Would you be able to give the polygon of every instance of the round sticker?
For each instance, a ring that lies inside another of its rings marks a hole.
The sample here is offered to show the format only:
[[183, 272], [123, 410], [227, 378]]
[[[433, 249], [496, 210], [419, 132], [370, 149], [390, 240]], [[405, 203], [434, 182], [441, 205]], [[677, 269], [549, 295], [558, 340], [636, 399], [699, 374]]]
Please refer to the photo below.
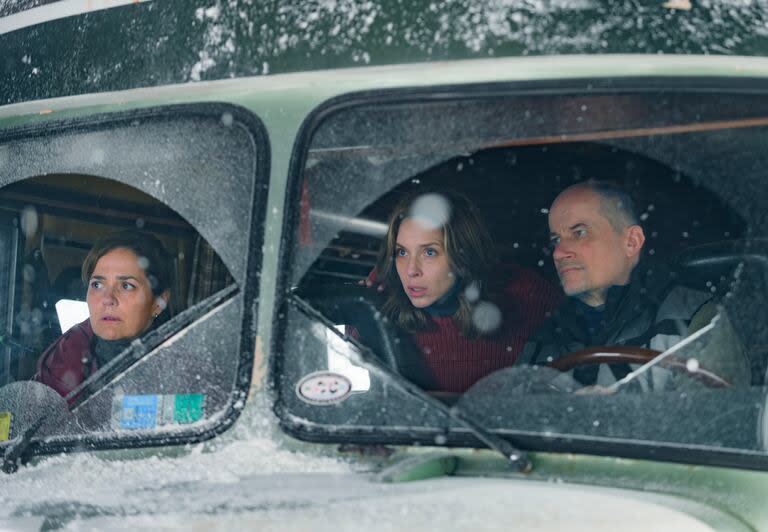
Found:
[[339, 403], [344, 400], [350, 395], [352, 388], [351, 381], [346, 377], [340, 374], [327, 371], [319, 371], [308, 375], [301, 379], [296, 386], [296, 394], [304, 402], [315, 405], [326, 405]]

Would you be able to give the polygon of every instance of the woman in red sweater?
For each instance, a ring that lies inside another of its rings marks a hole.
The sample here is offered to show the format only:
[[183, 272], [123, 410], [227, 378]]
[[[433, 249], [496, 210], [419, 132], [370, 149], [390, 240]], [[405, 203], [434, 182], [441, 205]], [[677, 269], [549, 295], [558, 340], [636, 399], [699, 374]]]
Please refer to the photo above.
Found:
[[37, 372], [33, 379], [48, 385], [71, 403], [78, 397], [72, 393], [92, 374], [108, 363], [129, 346], [132, 341], [156, 326], [162, 319], [158, 319], [168, 305], [172, 272], [171, 260], [161, 242], [152, 234], [134, 230], [127, 230], [108, 235], [98, 240], [88, 254], [82, 266], [82, 279], [87, 288], [86, 299], [90, 315], [89, 319], [69, 329], [42, 353], [37, 362]]
[[516, 265], [501, 265], [496, 256], [494, 243], [474, 207], [466, 197], [451, 191], [410, 195], [397, 205], [389, 219], [387, 235], [381, 248], [376, 268], [377, 279], [385, 288], [384, 314], [401, 328], [411, 333], [424, 359], [430, 391], [462, 393], [482, 377], [514, 363], [526, 340], [557, 305], [562, 296], [558, 290], [534, 272]]

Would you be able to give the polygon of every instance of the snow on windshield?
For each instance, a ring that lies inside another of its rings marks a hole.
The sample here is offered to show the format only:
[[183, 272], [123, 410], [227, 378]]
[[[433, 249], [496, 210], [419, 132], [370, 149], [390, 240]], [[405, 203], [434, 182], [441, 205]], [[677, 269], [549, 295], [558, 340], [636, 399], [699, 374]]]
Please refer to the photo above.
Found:
[[[292, 281], [331, 323], [355, 327], [358, 339], [413, 383], [447, 402], [463, 394], [456, 404], [485, 427], [515, 433], [611, 438], [654, 445], [699, 445], [763, 452], [762, 415], [764, 403], [760, 386], [766, 363], [757, 345], [764, 345], [763, 243], [764, 217], [763, 151], [758, 148], [759, 130], [745, 124], [763, 124], [768, 103], [741, 93], [706, 95], [692, 91], [636, 92], [533, 96], [515, 94], [468, 101], [376, 101], [336, 111], [318, 126], [307, 149], [311, 161], [303, 175], [310, 200], [298, 207], [308, 214], [306, 224], [296, 226], [295, 252], [290, 261]], [[320, 368], [328, 369], [329, 335], [311, 334], [310, 314], [288, 313], [281, 394], [293, 417], [288, 421], [327, 427], [333, 437], [352, 428], [387, 435], [396, 429], [413, 440], [446, 445], [455, 434], [438, 415], [429, 420], [423, 403], [397, 395], [391, 383], [372, 371], [367, 392], [349, 396], [332, 409], [313, 404], [293, 389]], [[589, 267], [576, 242], [584, 234], [597, 233], [582, 211], [575, 221], [567, 218], [571, 208], [553, 207], [556, 198], [571, 185], [590, 179], [616, 194], [634, 231], [640, 234], [628, 280], [614, 278], [596, 290], [576, 272], [603, 268], [602, 258]], [[463, 307], [471, 309], [479, 297], [500, 309], [501, 332], [487, 341], [497, 351], [497, 367], [481, 366], [473, 344], [460, 334]], [[523, 277], [500, 268], [487, 272], [479, 267], [497, 262], [543, 278], [531, 302], [511, 293], [501, 297], [468, 287], [477, 278], [481, 288]], [[472, 222], [477, 246], [448, 239], [437, 227], [470, 222], [466, 203], [475, 207], [485, 220]], [[615, 357], [625, 366], [615, 372], [595, 362], [583, 372], [555, 362], [584, 353]], [[545, 307], [528, 332], [509, 309], [519, 304], [528, 318], [546, 304], [573, 313], [571, 322]], [[353, 219], [387, 223], [386, 235], [357, 232]], [[383, 283], [380, 291], [365, 293], [353, 283], [361, 278]], [[680, 298], [674, 314], [661, 302], [674, 288]], [[452, 266], [450, 246], [475, 260]], [[404, 320], [427, 307], [423, 329]], [[728, 418], [708, 423], [727, 400], [732, 409]], [[596, 324], [581, 318], [588, 301], [595, 303]], [[376, 324], [392, 323], [406, 330], [377, 332]], [[716, 257], [723, 269], [706, 268], [701, 258]], [[653, 352], [624, 353], [616, 344]], [[589, 395], [596, 384], [612, 395]], [[663, 316], [666, 323], [655, 330], [655, 316]]]

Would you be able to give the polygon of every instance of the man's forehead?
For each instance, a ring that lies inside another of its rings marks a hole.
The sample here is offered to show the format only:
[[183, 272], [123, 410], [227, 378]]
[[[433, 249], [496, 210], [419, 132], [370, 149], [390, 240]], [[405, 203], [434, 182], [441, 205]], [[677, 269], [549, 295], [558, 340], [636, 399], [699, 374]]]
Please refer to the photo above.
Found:
[[553, 203], [548, 216], [548, 222], [551, 231], [567, 229], [581, 223], [591, 225], [599, 221], [607, 221], [604, 216], [600, 213], [600, 199], [598, 195], [591, 190], [578, 188], [580, 189], [570, 189], [561, 194]]

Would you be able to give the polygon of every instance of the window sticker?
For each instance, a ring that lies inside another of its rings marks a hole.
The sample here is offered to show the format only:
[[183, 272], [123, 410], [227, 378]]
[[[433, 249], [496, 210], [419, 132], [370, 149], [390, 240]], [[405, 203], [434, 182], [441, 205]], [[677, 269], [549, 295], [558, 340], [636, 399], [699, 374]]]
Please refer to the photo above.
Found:
[[10, 434], [12, 415], [10, 411], [4, 411], [0, 413], [0, 441], [9, 441]]
[[153, 429], [161, 426], [186, 424], [198, 421], [204, 417], [206, 394], [177, 394], [155, 395], [146, 395], [116, 395], [113, 401], [112, 425], [114, 429], [121, 430]]
[[339, 403], [346, 399], [351, 393], [352, 389], [352, 383], [348, 378], [341, 374], [328, 371], [319, 371], [310, 374], [301, 379], [296, 386], [296, 395], [304, 402], [315, 405], [326, 405]]

